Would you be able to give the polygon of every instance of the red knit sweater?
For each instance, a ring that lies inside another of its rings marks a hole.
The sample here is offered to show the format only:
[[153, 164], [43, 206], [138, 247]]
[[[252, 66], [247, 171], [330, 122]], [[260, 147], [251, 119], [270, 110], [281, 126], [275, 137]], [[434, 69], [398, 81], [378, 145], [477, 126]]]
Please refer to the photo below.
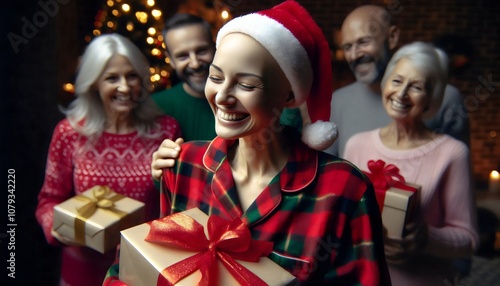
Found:
[[[96, 185], [108, 185], [116, 192], [146, 203], [146, 218], [150, 220], [159, 216], [158, 192], [151, 177], [150, 167], [153, 153], [165, 138], [174, 139], [180, 137], [180, 129], [176, 120], [167, 116], [161, 116], [156, 120], [160, 127], [159, 136], [153, 139], [138, 136], [137, 132], [123, 135], [104, 133], [95, 144], [91, 144], [87, 138], [79, 134], [72, 128], [67, 119], [62, 120], [56, 127], [49, 148], [44, 183], [38, 197], [39, 201], [36, 210], [36, 217], [44, 232], [47, 241], [53, 245], [61, 245], [51, 234], [53, 219], [53, 207], [67, 199], [76, 195]], [[103, 255], [89, 248], [64, 246], [62, 253], [62, 269], [61, 278], [64, 282], [63, 285], [100, 285], [104, 278], [105, 273], [113, 261], [114, 251]]]

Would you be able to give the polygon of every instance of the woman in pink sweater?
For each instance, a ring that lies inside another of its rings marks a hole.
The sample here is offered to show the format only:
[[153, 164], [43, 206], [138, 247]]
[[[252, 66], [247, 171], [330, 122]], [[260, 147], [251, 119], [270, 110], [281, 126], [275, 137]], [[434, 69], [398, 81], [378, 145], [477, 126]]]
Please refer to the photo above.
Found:
[[153, 153], [165, 138], [175, 139], [181, 136], [178, 123], [174, 118], [162, 115], [148, 95], [151, 85], [147, 60], [131, 41], [117, 34], [98, 36], [90, 43], [81, 59], [75, 84], [77, 97], [65, 112], [67, 118], [61, 121], [55, 128], [49, 149], [44, 183], [38, 197], [39, 201], [36, 210], [36, 217], [43, 230], [49, 244], [62, 246], [61, 277], [60, 285], [77, 285], [88, 286], [101, 285], [107, 270], [114, 260], [115, 250], [102, 254], [89, 248], [78, 246], [70, 239], [52, 231], [53, 213], [54, 206], [96, 185], [107, 185], [116, 192], [146, 203], [146, 219], [150, 220], [158, 217], [159, 213], [158, 201], [159, 195], [151, 178], [150, 166]]
[[366, 171], [368, 161], [381, 159], [387, 163], [396, 165], [406, 180], [421, 185], [420, 205], [421, 219], [419, 223], [408, 226], [409, 234], [401, 240], [389, 237], [385, 237], [385, 250], [393, 285], [445, 285], [447, 281], [453, 285], [455, 275], [451, 264], [454, 258], [470, 257], [478, 245], [478, 235], [476, 230], [475, 213], [471, 189], [469, 151], [463, 143], [451, 137], [426, 128], [422, 120], [433, 115], [439, 108], [447, 78], [447, 59], [444, 53], [427, 44], [418, 42], [404, 46], [396, 52], [389, 63], [381, 84], [383, 105], [393, 121], [385, 127], [355, 135], [347, 143], [344, 157]]

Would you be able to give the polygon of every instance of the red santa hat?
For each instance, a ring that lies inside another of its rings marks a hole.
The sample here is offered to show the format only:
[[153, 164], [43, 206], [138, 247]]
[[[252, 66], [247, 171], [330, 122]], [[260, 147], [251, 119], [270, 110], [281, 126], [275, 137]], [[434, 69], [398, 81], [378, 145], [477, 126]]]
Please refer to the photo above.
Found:
[[337, 135], [337, 129], [335, 123], [329, 122], [330, 116], [330, 103], [333, 90], [332, 85], [331, 55], [328, 43], [321, 30], [306, 10], [295, 1], [286, 1], [270, 9], [235, 18], [223, 26], [218, 33], [216, 41], [217, 47], [225, 36], [231, 33], [243, 33], [253, 38], [269, 51], [280, 66], [290, 83], [295, 97], [296, 107], [306, 103], [308, 114], [303, 114], [303, 120], [305, 124], [302, 131], [302, 140], [310, 147], [319, 150], [324, 150], [335, 142]]

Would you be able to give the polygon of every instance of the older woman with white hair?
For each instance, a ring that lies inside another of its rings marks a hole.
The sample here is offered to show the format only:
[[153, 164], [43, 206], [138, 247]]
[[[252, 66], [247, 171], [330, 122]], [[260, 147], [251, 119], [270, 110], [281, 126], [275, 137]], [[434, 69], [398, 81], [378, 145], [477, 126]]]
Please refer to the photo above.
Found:
[[101, 254], [89, 248], [77, 246], [75, 242], [52, 230], [53, 216], [53, 207], [67, 199], [83, 192], [96, 185], [106, 185], [118, 193], [146, 203], [146, 218], [150, 220], [159, 216], [158, 194], [151, 176], [150, 167], [152, 154], [165, 138], [175, 139], [181, 135], [179, 125], [173, 117], [163, 116], [149, 96], [151, 87], [148, 62], [138, 48], [128, 39], [117, 34], [107, 34], [95, 38], [86, 49], [79, 65], [75, 86], [76, 90], [76, 98], [65, 112], [66, 116], [55, 128], [49, 149], [44, 183], [38, 197], [39, 201], [36, 210], [36, 217], [43, 230], [49, 244], [63, 246], [62, 254], [61, 285], [100, 285], [108, 268], [113, 261], [115, 252]]
[[475, 213], [471, 191], [469, 151], [463, 143], [447, 135], [436, 132], [427, 128], [423, 120], [430, 117], [439, 109], [447, 79], [447, 57], [443, 52], [426, 43], [416, 42], [402, 47], [396, 52], [389, 63], [381, 83], [383, 104], [392, 122], [385, 127], [358, 134], [349, 139], [346, 146], [345, 159], [349, 160], [362, 169], [367, 169], [368, 160], [382, 160], [399, 168], [401, 174], [407, 181], [421, 185], [419, 222], [406, 226], [409, 234], [402, 239], [385, 237], [385, 252], [389, 267], [393, 285], [442, 285], [446, 281], [454, 281], [454, 274], [451, 266], [453, 258], [470, 257], [478, 245], [478, 236], [475, 223]]

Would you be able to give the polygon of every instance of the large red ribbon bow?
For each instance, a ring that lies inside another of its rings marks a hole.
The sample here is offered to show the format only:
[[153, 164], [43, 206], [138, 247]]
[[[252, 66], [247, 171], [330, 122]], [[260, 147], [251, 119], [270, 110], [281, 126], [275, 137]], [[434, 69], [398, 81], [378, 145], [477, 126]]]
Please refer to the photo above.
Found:
[[369, 169], [371, 173], [366, 172], [373, 184], [375, 189], [387, 190], [389, 188], [398, 185], [404, 184], [405, 180], [403, 176], [399, 174], [399, 169], [395, 165], [391, 164], [387, 164], [383, 160], [379, 160], [375, 161], [370, 159], [367, 164]]
[[403, 176], [399, 174], [399, 169], [395, 165], [391, 164], [387, 164], [382, 160], [370, 160], [367, 164], [370, 172], [364, 172], [369, 178], [372, 182], [374, 187], [377, 201], [380, 210], [382, 211], [384, 204], [386, 191], [390, 188], [393, 187], [400, 189], [407, 190], [415, 192], [417, 190], [413, 187], [409, 186], [405, 184], [405, 180]]
[[217, 259], [221, 261], [235, 279], [242, 285], [268, 285], [256, 275], [238, 263], [235, 259], [246, 261], [257, 262], [261, 256], [266, 256], [272, 251], [273, 242], [252, 240], [250, 231], [244, 223], [239, 218], [229, 221], [217, 216], [210, 216], [207, 223], [208, 239], [205, 234], [203, 226], [194, 219], [183, 213], [177, 213], [151, 222], [151, 230], [145, 240], [151, 242], [167, 246], [181, 248], [198, 253], [174, 264], [164, 269], [158, 277], [157, 285], [172, 285], [189, 275], [197, 270], [201, 271], [202, 277], [198, 285], [204, 286], [213, 285], [218, 285], [218, 266]]

